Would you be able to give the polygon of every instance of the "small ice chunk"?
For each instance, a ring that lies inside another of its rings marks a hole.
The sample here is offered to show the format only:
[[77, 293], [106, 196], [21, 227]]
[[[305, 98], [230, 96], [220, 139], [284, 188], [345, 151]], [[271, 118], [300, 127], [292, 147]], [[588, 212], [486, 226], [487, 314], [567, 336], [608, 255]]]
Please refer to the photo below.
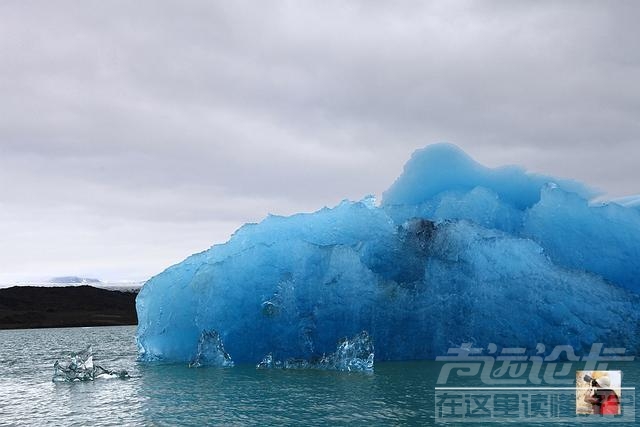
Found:
[[111, 371], [93, 363], [93, 354], [91, 344], [84, 349], [78, 352], [71, 352], [68, 360], [61, 363], [57, 359], [54, 365], [54, 374], [52, 380], [54, 382], [67, 382], [90, 381], [99, 378], [118, 378], [123, 379], [130, 378], [126, 370], [118, 371]]

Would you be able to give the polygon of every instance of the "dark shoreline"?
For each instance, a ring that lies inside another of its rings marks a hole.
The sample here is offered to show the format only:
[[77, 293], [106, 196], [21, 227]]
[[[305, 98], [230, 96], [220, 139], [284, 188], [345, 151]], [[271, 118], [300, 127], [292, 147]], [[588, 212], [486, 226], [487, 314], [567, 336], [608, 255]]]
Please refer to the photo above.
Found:
[[102, 326], [137, 325], [137, 317], [135, 302], [137, 292], [110, 290], [83, 285], [84, 286], [62, 286], [50, 287], [16, 286], [0, 290], [0, 329], [21, 329], [44, 328]]

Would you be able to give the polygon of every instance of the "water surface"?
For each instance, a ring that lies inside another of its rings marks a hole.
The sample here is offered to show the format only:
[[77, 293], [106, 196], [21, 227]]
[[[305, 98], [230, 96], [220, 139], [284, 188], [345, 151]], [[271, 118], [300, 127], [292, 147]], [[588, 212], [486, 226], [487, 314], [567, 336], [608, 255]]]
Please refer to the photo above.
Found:
[[[442, 364], [435, 362], [399, 362], [377, 363], [374, 374], [332, 372], [309, 370], [256, 370], [252, 364], [230, 368], [209, 368], [191, 369], [184, 365], [143, 364], [136, 362], [135, 326], [117, 327], [43, 329], [0, 331], [0, 363], [3, 373], [0, 377], [0, 425], [206, 425], [265, 425], [274, 424], [299, 425], [435, 425], [435, 383]], [[109, 369], [126, 369], [132, 377], [127, 380], [112, 379], [83, 383], [55, 383], [51, 381], [54, 362], [72, 351], [79, 350], [92, 343], [95, 363]], [[625, 386], [632, 386], [640, 380], [640, 367], [635, 363], [623, 365]], [[451, 385], [470, 385], [467, 379], [454, 378]], [[511, 423], [523, 424], [521, 419]]]

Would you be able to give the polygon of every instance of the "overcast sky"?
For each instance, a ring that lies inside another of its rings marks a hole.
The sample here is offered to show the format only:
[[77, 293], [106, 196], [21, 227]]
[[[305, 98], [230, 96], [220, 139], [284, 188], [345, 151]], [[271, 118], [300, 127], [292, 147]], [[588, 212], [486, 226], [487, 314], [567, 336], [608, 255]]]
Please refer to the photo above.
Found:
[[485, 165], [520, 164], [532, 171], [579, 179], [614, 196], [640, 193], [640, 1], [439, 1], [217, 1], [5, 0], [0, 3], [0, 283], [62, 275], [84, 275], [108, 280], [145, 279], [193, 253], [225, 241], [242, 223], [259, 221], [269, 213], [286, 215], [383, 192], [400, 173], [413, 150], [441, 140], [455, 143]]

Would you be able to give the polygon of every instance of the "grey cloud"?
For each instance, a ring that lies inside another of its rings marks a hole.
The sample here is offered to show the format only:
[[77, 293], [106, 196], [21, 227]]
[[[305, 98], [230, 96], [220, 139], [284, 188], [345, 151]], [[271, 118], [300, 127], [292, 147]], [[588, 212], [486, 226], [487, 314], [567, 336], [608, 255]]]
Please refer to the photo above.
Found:
[[[640, 157], [640, 83], [640, 54], [634, 45], [640, 34], [635, 19], [640, 13], [638, 2], [463, 2], [242, 2], [9, 1], [0, 4], [0, 203], [6, 213], [47, 206], [59, 210], [76, 207], [69, 216], [116, 223], [129, 220], [148, 230], [160, 231], [161, 224], [174, 239], [179, 228], [197, 223], [217, 227], [216, 236], [226, 236], [244, 221], [255, 221], [270, 212], [284, 214], [331, 205], [346, 197], [356, 199], [370, 193], [380, 194], [390, 185], [413, 150], [432, 142], [449, 141], [458, 144], [481, 162], [494, 166], [512, 162], [543, 173], [579, 178], [616, 196], [637, 192], [640, 173], [632, 160]], [[54, 223], [47, 235], [64, 236], [70, 224]], [[139, 248], [152, 246], [151, 232], [140, 232]], [[115, 241], [104, 257], [118, 258]], [[80, 238], [84, 249], [99, 243]]]

